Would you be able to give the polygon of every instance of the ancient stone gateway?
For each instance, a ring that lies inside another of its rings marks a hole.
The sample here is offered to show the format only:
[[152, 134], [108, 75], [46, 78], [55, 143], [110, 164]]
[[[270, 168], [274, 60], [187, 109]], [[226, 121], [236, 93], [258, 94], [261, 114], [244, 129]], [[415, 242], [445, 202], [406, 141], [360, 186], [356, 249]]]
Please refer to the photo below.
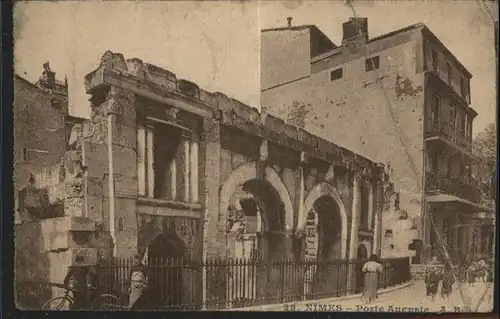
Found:
[[[201, 263], [216, 260], [226, 261], [241, 258], [251, 262], [259, 260], [261, 264], [281, 262], [301, 263], [306, 254], [307, 215], [313, 213], [314, 235], [318, 240], [313, 254], [323, 260], [344, 260], [356, 257], [358, 242], [373, 241], [374, 232], [378, 232], [382, 201], [378, 201], [383, 176], [383, 165], [371, 161], [324, 139], [217, 92], [208, 92], [166, 70], [135, 58], [126, 60], [122, 55], [108, 51], [102, 56], [100, 67], [86, 76], [85, 83], [92, 105], [92, 117], [88, 124], [88, 136], [82, 144], [86, 167], [85, 212], [88, 217], [99, 222], [113, 240], [113, 255], [126, 257], [162, 246], [178, 237], [183, 254]], [[304, 290], [303, 270], [297, 271], [294, 281], [282, 279], [286, 276], [275, 267], [262, 276], [261, 266], [253, 266], [253, 273], [236, 280], [248, 280], [256, 289], [253, 293], [240, 295], [234, 293], [239, 284], [223, 267], [215, 266], [190, 284], [208, 304], [212, 300], [234, 301], [239, 299], [260, 297], [277, 300], [286, 295], [301, 295]], [[335, 279], [326, 276], [324, 289]], [[318, 268], [316, 272], [318, 276], [329, 271]], [[363, 185], [369, 185], [371, 192], [363, 192]], [[182, 302], [191, 302], [188, 296]]]

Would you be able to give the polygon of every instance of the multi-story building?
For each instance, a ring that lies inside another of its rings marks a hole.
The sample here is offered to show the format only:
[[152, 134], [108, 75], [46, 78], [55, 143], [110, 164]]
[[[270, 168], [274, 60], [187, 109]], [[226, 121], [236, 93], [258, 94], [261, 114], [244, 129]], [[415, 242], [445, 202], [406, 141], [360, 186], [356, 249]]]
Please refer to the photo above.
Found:
[[300, 124], [307, 130], [328, 140], [335, 140], [341, 145], [375, 161], [386, 163], [393, 181], [400, 194], [394, 212], [383, 216], [384, 255], [403, 254], [416, 255], [415, 262], [419, 262], [421, 256], [428, 257], [444, 243], [452, 256], [459, 257], [459, 252], [472, 252], [473, 213], [486, 209], [480, 205], [480, 192], [470, 172], [475, 159], [471, 151], [473, 119], [478, 115], [471, 105], [470, 81], [472, 76], [466, 68], [424, 24], [416, 24], [373, 38], [368, 37], [368, 20], [364, 18], [352, 18], [343, 24], [343, 37], [341, 45], [337, 46], [313, 26], [292, 26], [263, 30], [261, 34], [261, 105], [270, 113]]
[[14, 77], [14, 101], [13, 108], [15, 124], [14, 129], [14, 153], [16, 208], [15, 223], [42, 218], [41, 214], [50, 214], [54, 212], [32, 208], [29, 203], [22, 203], [18, 201], [18, 192], [28, 186], [31, 175], [35, 175], [45, 169], [61, 163], [67, 149], [72, 128], [75, 123], [81, 123], [83, 119], [69, 115], [68, 102], [68, 91], [67, 82], [58, 81], [48, 62], [44, 66], [43, 74], [36, 83], [32, 83], [17, 74]]

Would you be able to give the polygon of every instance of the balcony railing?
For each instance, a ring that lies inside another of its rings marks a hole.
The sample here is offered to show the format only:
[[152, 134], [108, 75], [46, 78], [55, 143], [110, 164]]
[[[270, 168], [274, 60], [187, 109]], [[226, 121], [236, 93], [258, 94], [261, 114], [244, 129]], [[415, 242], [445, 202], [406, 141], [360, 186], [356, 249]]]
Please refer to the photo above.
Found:
[[471, 152], [472, 150], [472, 146], [471, 139], [465, 137], [465, 131], [455, 129], [453, 124], [446, 121], [436, 121], [431, 123], [428, 127], [426, 133], [426, 137], [432, 137], [437, 136], [448, 141], [453, 143], [461, 149]]
[[481, 199], [481, 193], [480, 189], [476, 185], [473, 180], [469, 181], [462, 177], [450, 177], [444, 174], [435, 172], [428, 172], [426, 175], [426, 191], [440, 191], [440, 192], [456, 196], [460, 198], [465, 199], [474, 203], [479, 203]]

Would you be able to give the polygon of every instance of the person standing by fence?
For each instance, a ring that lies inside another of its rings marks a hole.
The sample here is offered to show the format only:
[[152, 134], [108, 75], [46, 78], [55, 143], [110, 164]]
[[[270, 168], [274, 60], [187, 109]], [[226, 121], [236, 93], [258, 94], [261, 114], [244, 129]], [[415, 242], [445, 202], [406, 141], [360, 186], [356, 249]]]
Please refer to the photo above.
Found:
[[382, 266], [379, 262], [379, 259], [377, 255], [373, 254], [366, 263], [362, 266], [362, 271], [364, 274], [364, 291], [360, 299], [366, 303], [370, 303], [377, 298], [377, 293], [379, 281], [379, 274], [383, 272]]
[[95, 275], [91, 272], [89, 267], [84, 265], [84, 256], [76, 256], [76, 265], [69, 267], [68, 272], [64, 280], [64, 286], [72, 292], [74, 301], [72, 305], [72, 309], [84, 309], [88, 308], [89, 301], [91, 297], [91, 293], [95, 288]]
[[138, 254], [134, 256], [134, 263], [131, 270], [130, 277], [130, 284], [129, 305], [129, 309], [135, 309], [141, 296], [143, 296], [147, 288], [147, 277], [145, 271], [145, 267], [142, 261], [142, 256]]

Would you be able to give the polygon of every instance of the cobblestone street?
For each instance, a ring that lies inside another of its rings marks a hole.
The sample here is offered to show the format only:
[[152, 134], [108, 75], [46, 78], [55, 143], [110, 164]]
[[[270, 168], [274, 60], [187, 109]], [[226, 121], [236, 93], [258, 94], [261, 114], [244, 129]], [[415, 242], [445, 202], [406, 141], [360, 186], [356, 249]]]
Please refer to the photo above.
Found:
[[[435, 302], [425, 295], [425, 286], [423, 281], [415, 281], [408, 287], [383, 294], [380, 295], [377, 301], [369, 305], [364, 305], [358, 298], [343, 300], [327, 299], [319, 301], [303, 302], [294, 304], [278, 305], [275, 307], [261, 309], [265, 311], [324, 311], [328, 312], [353, 311], [380, 312], [455, 312], [464, 311], [464, 303], [457, 285], [455, 283], [453, 292], [448, 301], [443, 301], [438, 294]], [[486, 289], [489, 289], [484, 298], [478, 310], [480, 312], [488, 312], [492, 310], [493, 306], [493, 288], [491, 283], [477, 283], [472, 286], [463, 285], [463, 291], [467, 298], [471, 299], [470, 306], [473, 312], [475, 310]], [[251, 310], [259, 310], [255, 308]]]

